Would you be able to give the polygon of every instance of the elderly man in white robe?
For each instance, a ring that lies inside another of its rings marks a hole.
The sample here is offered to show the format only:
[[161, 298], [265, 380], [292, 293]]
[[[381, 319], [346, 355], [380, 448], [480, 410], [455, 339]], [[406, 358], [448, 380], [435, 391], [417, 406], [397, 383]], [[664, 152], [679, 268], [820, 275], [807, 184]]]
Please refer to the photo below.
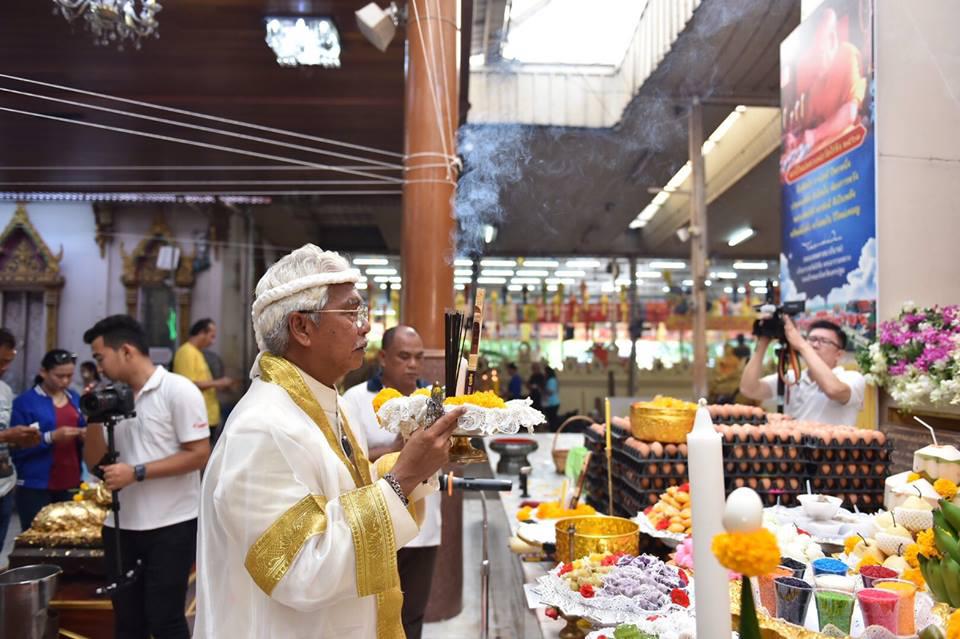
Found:
[[252, 372], [253, 384], [231, 413], [204, 473], [199, 522], [195, 639], [286, 638], [403, 639], [396, 551], [417, 535], [416, 504], [432, 490], [426, 482], [448, 461], [448, 441], [462, 410], [452, 411], [428, 428], [416, 431], [399, 454], [371, 466], [363, 430], [347, 422], [334, 381], [362, 363], [368, 329], [367, 310], [354, 285], [358, 277], [343, 257], [308, 244], [277, 261], [259, 281], [251, 315], [261, 353]]

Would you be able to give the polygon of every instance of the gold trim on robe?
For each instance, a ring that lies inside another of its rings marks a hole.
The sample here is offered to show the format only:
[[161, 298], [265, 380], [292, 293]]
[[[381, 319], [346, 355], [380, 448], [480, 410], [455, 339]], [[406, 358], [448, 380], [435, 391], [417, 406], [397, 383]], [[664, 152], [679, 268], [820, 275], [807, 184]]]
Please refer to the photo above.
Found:
[[[376, 594], [377, 603], [377, 639], [405, 639], [401, 618], [403, 596], [400, 588], [396, 554], [397, 549], [393, 525], [386, 500], [379, 486], [373, 483], [370, 463], [358, 444], [344, 414], [340, 413], [343, 432], [351, 445], [352, 457], [347, 457], [322, 408], [296, 367], [284, 358], [264, 353], [260, 360], [261, 378], [284, 389], [299, 408], [317, 424], [330, 447], [350, 472], [357, 489], [339, 495], [339, 501], [351, 528], [354, 543], [358, 597]], [[281, 523], [285, 514], [271, 529]]]
[[316, 495], [308, 495], [288, 510], [262, 534], [248, 551], [244, 563], [247, 571], [259, 588], [269, 596], [286, 573], [305, 542], [311, 537], [321, 534], [326, 530], [327, 519], [325, 512], [326, 498]]
[[296, 366], [283, 358], [265, 353], [261, 357], [259, 364], [263, 381], [275, 384], [284, 389], [297, 406], [313, 420], [320, 429], [330, 447], [340, 460], [349, 470], [356, 486], [361, 487], [372, 483], [368, 461], [356, 440], [344, 414], [340, 413], [340, 417], [344, 426], [343, 432], [350, 444], [352, 457], [348, 458], [345, 454], [341, 445], [322, 408], [307, 385]]

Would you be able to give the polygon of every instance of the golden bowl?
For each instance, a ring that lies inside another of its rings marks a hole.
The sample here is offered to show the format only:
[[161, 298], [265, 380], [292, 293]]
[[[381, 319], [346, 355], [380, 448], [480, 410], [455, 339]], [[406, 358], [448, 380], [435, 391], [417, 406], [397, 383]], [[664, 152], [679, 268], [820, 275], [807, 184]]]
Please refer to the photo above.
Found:
[[630, 419], [632, 436], [642, 441], [680, 444], [685, 443], [687, 434], [692, 430], [696, 414], [696, 408], [688, 409], [664, 408], [646, 406], [640, 403], [632, 404]]
[[[556, 538], [556, 559], [568, 563], [591, 553], [619, 552], [635, 555], [639, 554], [639, 527], [637, 523], [630, 520], [618, 517], [590, 516], [563, 518], [555, 524]], [[571, 526], [573, 531], [571, 536]]]

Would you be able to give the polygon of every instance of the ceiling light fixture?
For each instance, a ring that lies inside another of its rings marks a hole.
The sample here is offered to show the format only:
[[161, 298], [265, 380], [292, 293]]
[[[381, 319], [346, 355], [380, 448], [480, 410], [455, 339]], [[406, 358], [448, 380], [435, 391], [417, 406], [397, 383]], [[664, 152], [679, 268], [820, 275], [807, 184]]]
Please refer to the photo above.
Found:
[[733, 264], [733, 268], [736, 270], [766, 270], [768, 267], [767, 263], [762, 261], [757, 262], [755, 261], [738, 261]]
[[732, 247], [738, 245], [754, 236], [757, 232], [751, 227], [744, 227], [733, 232], [728, 239], [728, 246]]
[[395, 36], [397, 27], [403, 17], [401, 11], [395, 2], [391, 2], [387, 8], [383, 9], [375, 3], [371, 2], [359, 10], [355, 11], [355, 15], [359, 29], [365, 38], [379, 50], [384, 53]]
[[156, 15], [162, 8], [161, 4], [155, 0], [143, 0], [139, 3], [135, 0], [53, 0], [57, 11], [70, 23], [82, 17], [93, 36], [95, 44], [101, 46], [116, 44], [119, 50], [123, 49], [125, 43], [130, 42], [136, 50], [141, 48], [141, 39], [151, 36], [159, 37]]
[[653, 269], [681, 269], [686, 268], [686, 263], [682, 261], [654, 261], [648, 265]]
[[330, 18], [323, 17], [267, 17], [266, 22], [266, 42], [274, 52], [278, 64], [282, 66], [319, 66], [327, 68], [339, 68], [341, 48], [338, 30]]
[[516, 261], [511, 259], [496, 259], [493, 258], [489, 259], [484, 259], [480, 261], [481, 266], [486, 267], [512, 267], [516, 266]]
[[498, 232], [496, 227], [486, 223], [483, 227], [484, 241], [486, 244], [490, 244], [496, 240]]
[[352, 261], [355, 266], [385, 266], [389, 264], [388, 260], [384, 258], [354, 258]]
[[559, 266], [559, 261], [555, 260], [524, 260], [523, 265], [524, 267], [535, 268], [554, 268]]
[[594, 259], [572, 259], [566, 261], [565, 266], [568, 268], [599, 268], [603, 266], [601, 261]]

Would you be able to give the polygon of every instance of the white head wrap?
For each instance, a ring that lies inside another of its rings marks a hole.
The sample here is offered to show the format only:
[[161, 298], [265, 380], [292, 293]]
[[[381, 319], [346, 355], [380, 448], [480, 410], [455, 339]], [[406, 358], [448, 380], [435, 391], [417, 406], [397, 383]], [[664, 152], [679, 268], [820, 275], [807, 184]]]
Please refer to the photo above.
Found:
[[268, 348], [265, 336], [275, 331], [284, 329], [289, 314], [295, 310], [311, 304], [317, 306], [326, 302], [326, 286], [335, 284], [356, 283], [360, 278], [359, 271], [351, 268], [349, 262], [337, 253], [323, 250], [312, 244], [306, 244], [280, 259], [267, 270], [256, 286], [256, 297], [252, 305], [251, 314], [257, 345], [260, 352], [251, 372], [251, 377], [259, 376], [259, 358]]

